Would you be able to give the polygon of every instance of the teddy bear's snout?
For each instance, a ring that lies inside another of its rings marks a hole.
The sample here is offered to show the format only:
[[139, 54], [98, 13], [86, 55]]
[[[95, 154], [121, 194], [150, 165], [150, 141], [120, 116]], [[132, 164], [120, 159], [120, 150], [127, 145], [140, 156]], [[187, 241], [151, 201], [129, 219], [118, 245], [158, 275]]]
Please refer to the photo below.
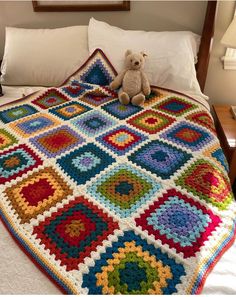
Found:
[[138, 66], [139, 64], [139, 62], [137, 60], [134, 64]]

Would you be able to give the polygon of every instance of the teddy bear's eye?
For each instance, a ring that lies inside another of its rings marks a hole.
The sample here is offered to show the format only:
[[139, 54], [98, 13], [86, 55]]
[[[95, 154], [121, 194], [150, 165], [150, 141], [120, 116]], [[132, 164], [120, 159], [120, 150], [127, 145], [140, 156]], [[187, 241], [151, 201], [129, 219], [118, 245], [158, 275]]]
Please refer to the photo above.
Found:
[[132, 58], [131, 60], [131, 64], [133, 62]]

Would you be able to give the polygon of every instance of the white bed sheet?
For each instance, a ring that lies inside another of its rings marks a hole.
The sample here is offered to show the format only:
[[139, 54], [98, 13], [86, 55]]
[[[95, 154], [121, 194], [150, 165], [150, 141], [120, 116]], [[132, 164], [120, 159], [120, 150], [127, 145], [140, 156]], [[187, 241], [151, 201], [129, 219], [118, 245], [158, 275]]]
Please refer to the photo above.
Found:
[[41, 90], [46, 89], [45, 87], [37, 86], [2, 86], [4, 96], [0, 97], [0, 106], [13, 102], [34, 92]]
[[[61, 294], [61, 291], [47, 278], [45, 274], [40, 271], [17, 245], [7, 231], [2, 222], [0, 222], [0, 294], [51, 294], [49, 295]], [[202, 294], [207, 295], [217, 295], [228, 294], [236, 295], [236, 241], [231, 248], [224, 254], [208, 277], [205, 284]], [[4, 96], [0, 98], [0, 106], [30, 94], [35, 91], [45, 89], [42, 87], [7, 87], [3, 87]], [[206, 109], [209, 105], [205, 102]]]

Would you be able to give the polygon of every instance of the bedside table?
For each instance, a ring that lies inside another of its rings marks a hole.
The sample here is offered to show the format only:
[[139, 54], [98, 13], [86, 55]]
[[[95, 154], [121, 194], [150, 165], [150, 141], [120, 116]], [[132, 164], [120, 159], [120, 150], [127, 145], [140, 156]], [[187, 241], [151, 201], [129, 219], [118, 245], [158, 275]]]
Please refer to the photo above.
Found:
[[229, 177], [232, 185], [236, 177], [236, 120], [234, 119], [232, 114], [230, 110], [231, 106], [229, 105], [213, 105], [213, 109], [215, 113], [215, 124], [217, 132], [218, 137], [220, 141], [221, 145], [226, 157], [229, 164], [230, 171], [229, 172]]

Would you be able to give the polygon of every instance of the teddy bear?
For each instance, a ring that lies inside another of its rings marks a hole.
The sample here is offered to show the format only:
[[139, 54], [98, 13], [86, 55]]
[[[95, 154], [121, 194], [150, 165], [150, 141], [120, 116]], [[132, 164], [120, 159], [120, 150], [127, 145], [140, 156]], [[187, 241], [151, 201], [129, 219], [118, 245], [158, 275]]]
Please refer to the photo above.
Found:
[[125, 54], [125, 69], [118, 74], [115, 78], [110, 84], [110, 88], [113, 90], [117, 89], [121, 87], [118, 93], [118, 97], [120, 102], [125, 105], [129, 104], [130, 102], [134, 105], [138, 106], [143, 104], [145, 100], [145, 96], [148, 96], [151, 92], [150, 85], [147, 77], [143, 70], [145, 62], [146, 54], [142, 52], [140, 53], [134, 53], [130, 50], [127, 50]]

